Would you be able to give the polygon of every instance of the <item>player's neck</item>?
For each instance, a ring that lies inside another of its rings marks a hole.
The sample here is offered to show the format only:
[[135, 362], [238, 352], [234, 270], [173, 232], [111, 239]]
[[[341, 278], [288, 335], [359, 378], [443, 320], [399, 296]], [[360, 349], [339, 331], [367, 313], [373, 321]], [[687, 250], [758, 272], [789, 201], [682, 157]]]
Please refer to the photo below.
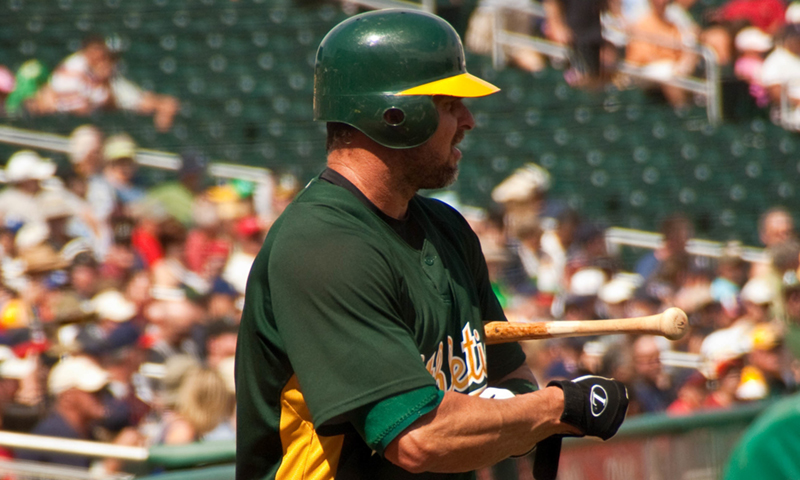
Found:
[[380, 157], [370, 148], [355, 146], [338, 149], [331, 152], [328, 157], [328, 167], [336, 171], [352, 183], [378, 208], [384, 213], [392, 218], [401, 219], [405, 217], [409, 202], [417, 190], [403, 182], [403, 176], [392, 167], [393, 159], [385, 159], [387, 155], [392, 156], [393, 151]]

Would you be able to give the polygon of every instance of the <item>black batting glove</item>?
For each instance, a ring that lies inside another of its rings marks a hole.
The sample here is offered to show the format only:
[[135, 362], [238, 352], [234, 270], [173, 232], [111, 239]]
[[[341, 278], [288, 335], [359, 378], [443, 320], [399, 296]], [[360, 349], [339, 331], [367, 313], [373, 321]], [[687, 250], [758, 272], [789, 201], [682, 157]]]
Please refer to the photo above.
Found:
[[560, 420], [579, 429], [585, 435], [595, 436], [605, 440], [609, 439], [617, 432], [625, 417], [629, 401], [626, 388], [624, 384], [616, 380], [598, 376], [588, 375], [571, 380], [551, 381], [547, 386], [556, 386], [562, 389], [564, 394], [564, 410]]

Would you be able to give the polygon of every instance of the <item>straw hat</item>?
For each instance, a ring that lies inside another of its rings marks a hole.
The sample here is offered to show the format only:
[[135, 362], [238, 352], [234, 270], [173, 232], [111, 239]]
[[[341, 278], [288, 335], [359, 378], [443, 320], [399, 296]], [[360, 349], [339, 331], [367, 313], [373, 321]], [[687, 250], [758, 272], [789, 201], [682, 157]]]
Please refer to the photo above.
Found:
[[49, 245], [44, 243], [39, 245], [25, 249], [20, 253], [20, 257], [25, 265], [24, 273], [29, 274], [44, 273], [64, 269], [70, 266], [70, 262], [65, 259]]

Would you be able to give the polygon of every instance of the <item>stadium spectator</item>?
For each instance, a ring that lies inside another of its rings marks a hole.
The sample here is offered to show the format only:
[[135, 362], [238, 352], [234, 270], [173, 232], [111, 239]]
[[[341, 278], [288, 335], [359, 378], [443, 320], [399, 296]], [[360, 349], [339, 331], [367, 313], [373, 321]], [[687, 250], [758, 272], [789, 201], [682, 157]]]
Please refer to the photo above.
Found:
[[676, 416], [683, 415], [690, 415], [701, 410], [706, 396], [706, 378], [699, 372], [695, 371], [687, 376], [677, 389], [677, 398], [666, 409], [667, 414]]
[[234, 249], [229, 257], [221, 276], [221, 278], [234, 287], [236, 291], [243, 295], [245, 291], [246, 285], [247, 275], [253, 262], [261, 247], [266, 231], [258, 218], [254, 216], [248, 216], [239, 220], [235, 225], [235, 230], [236, 240]]
[[[50, 372], [47, 383], [49, 394], [54, 397], [53, 407], [48, 414], [30, 433], [72, 439], [88, 440], [92, 438], [91, 426], [94, 422], [102, 419], [106, 413], [98, 393], [108, 384], [109, 378], [108, 373], [87, 357], [78, 356], [62, 360], [55, 365]], [[88, 468], [92, 459], [84, 456], [43, 451], [29, 451], [17, 450], [16, 458], [24, 460], [70, 465]]]
[[545, 292], [555, 293], [566, 290], [568, 279], [565, 277], [568, 251], [572, 247], [580, 220], [578, 213], [570, 208], [562, 208], [555, 215], [555, 222], [549, 222], [553, 228], [546, 228], [541, 238], [541, 249], [552, 261], [552, 270], [549, 277], [550, 285], [544, 284], [542, 276], [539, 280], [538, 287]]
[[187, 289], [200, 296], [204, 296], [209, 292], [210, 286], [207, 280], [188, 269], [186, 263], [185, 247], [187, 234], [184, 226], [174, 218], [169, 217], [159, 225], [158, 241], [164, 253], [163, 257], [157, 260], [150, 266], [154, 288], [179, 289]]
[[644, 335], [635, 340], [633, 344], [633, 356], [635, 375], [629, 388], [633, 391], [642, 413], [663, 412], [676, 399], [671, 378], [664, 370], [660, 358], [661, 348], [654, 336]]
[[512, 235], [517, 235], [518, 224], [528, 223], [534, 219], [539, 220], [545, 208], [547, 195], [551, 184], [551, 176], [547, 170], [534, 163], [527, 163], [516, 170], [493, 189], [491, 195], [493, 201], [503, 206], [505, 217], [505, 224]]
[[100, 216], [105, 219], [114, 213], [115, 208], [120, 208], [124, 211], [144, 198], [145, 192], [134, 183], [137, 166], [135, 159], [137, 146], [131, 137], [126, 134], [118, 134], [107, 138], [103, 147], [103, 157], [105, 161], [103, 175], [110, 192], [103, 201], [106, 214]]
[[39, 206], [39, 197], [42, 191], [42, 182], [52, 178], [56, 170], [56, 165], [48, 159], [41, 158], [36, 152], [29, 150], [21, 150], [10, 156], [3, 171], [2, 179], [9, 185], [0, 194], [0, 217], [6, 224], [13, 223], [23, 224], [30, 222], [43, 222], [43, 218]]
[[[505, 30], [525, 35], [531, 35], [533, 31], [533, 22], [529, 15], [519, 10], [524, 10], [528, 6], [526, 1], [510, 0], [480, 0], [479, 5], [470, 18], [464, 44], [470, 51], [481, 54], [491, 54], [495, 16], [499, 12]], [[546, 65], [543, 56], [533, 49], [516, 46], [503, 46], [503, 53], [508, 56], [510, 62], [519, 68], [532, 72], [541, 71]]]
[[724, 409], [731, 408], [739, 402], [736, 393], [739, 386], [744, 362], [742, 356], [738, 356], [717, 363], [712, 366], [712, 375], [713, 380], [716, 385], [709, 393], [706, 397], [703, 403], [703, 408], [711, 410]]
[[80, 176], [88, 180], [100, 174], [103, 164], [103, 145], [104, 137], [102, 131], [98, 128], [92, 125], [87, 124], [78, 127], [71, 132], [69, 139], [69, 159], [76, 173]]
[[193, 224], [193, 211], [196, 197], [201, 193], [208, 159], [198, 151], [186, 151], [181, 156], [181, 165], [178, 171], [178, 181], [168, 182], [163, 183], [148, 190], [145, 201], [157, 203], [170, 215], [188, 228]]
[[737, 51], [737, 57], [734, 67], [734, 74], [749, 85], [749, 92], [759, 107], [766, 107], [769, 103], [770, 99], [763, 83], [762, 72], [766, 54], [772, 49], [773, 45], [771, 37], [755, 27], [747, 27], [738, 32], [735, 38], [735, 47]]
[[588, 2], [576, 3], [570, 0], [545, 0], [543, 4], [545, 9], [547, 22], [545, 32], [550, 39], [559, 44], [569, 46], [575, 52], [572, 61], [572, 69], [564, 74], [567, 81], [573, 86], [590, 86], [609, 77], [610, 72], [608, 66], [614, 64], [616, 52], [611, 48], [603, 37], [601, 23], [601, 15], [608, 7], [606, 0], [595, 0]]
[[[747, 356], [747, 373], [754, 378], [760, 378], [761, 382], [753, 382], [754, 388], [750, 385], [742, 384], [738, 392], [739, 397], [751, 400], [755, 399], [772, 398], [790, 393], [796, 390], [796, 383], [790, 370], [788, 353], [785, 348], [783, 334], [775, 324], [760, 324], [755, 327], [751, 334], [752, 347]], [[743, 379], [747, 376], [743, 372]]]
[[5, 65], [0, 65], [0, 118], [6, 117], [6, 106], [5, 108], [6, 101], [10, 93], [13, 92], [15, 85], [15, 79], [13, 74]]
[[762, 278], [753, 278], [747, 282], [740, 293], [740, 297], [744, 311], [737, 323], [746, 323], [755, 326], [756, 324], [768, 322], [771, 318], [770, 306], [775, 299], [776, 293], [773, 287], [769, 282]]
[[721, 304], [727, 314], [732, 318], [738, 317], [738, 295], [747, 277], [746, 264], [739, 255], [734, 253], [725, 255], [718, 260], [717, 265], [717, 274], [710, 286], [710, 292], [713, 299]]
[[4, 102], [5, 114], [10, 117], [18, 117], [25, 109], [25, 105], [31, 103], [31, 99], [43, 84], [48, 80], [50, 72], [38, 59], [31, 59], [24, 62], [18, 69], [14, 78], [14, 88], [8, 95]]
[[234, 405], [234, 401], [223, 379], [216, 370], [205, 367], [198, 367], [190, 370], [186, 373], [179, 386], [175, 400], [175, 408], [167, 418], [161, 440], [163, 444], [172, 445], [190, 443], [200, 441], [207, 434], [215, 429], [229, 418]]
[[773, 104], [779, 107], [781, 105], [782, 93], [785, 89], [791, 109], [789, 120], [795, 120], [797, 106], [800, 102], [800, 86], [797, 81], [800, 77], [800, 25], [792, 24], [787, 27], [776, 47], [765, 59], [761, 69], [761, 83], [767, 91], [769, 97]]
[[235, 322], [224, 318], [211, 322], [206, 329], [205, 352], [205, 357], [207, 365], [212, 368], [217, 369], [224, 360], [232, 357], [235, 353], [238, 331], [238, 321]]
[[785, 336], [787, 347], [795, 363], [800, 363], [800, 281], [798, 281], [796, 272], [794, 275], [788, 274], [784, 276], [783, 282], [783, 290], [785, 303], [787, 324]]
[[[0, 427], [5, 431], [14, 431], [18, 429], [18, 422], [15, 417], [19, 417], [22, 412], [30, 414], [31, 406], [22, 404], [18, 401], [22, 382], [33, 382], [38, 369], [38, 361], [34, 356], [19, 358], [12, 349], [4, 345], [0, 345]], [[33, 415], [37, 414], [38, 406], [33, 406], [34, 410]], [[0, 458], [3, 454], [0, 447]], [[5, 453], [10, 456], [10, 451]]]
[[100, 277], [96, 260], [90, 255], [84, 253], [76, 256], [69, 266], [68, 271], [69, 285], [65, 290], [71, 293], [81, 300], [90, 300], [98, 291], [100, 284]]
[[183, 354], [191, 356], [198, 360], [202, 360], [202, 349], [192, 334], [194, 328], [202, 318], [202, 313], [199, 306], [187, 299], [183, 290], [163, 288], [158, 289], [154, 288], [152, 293], [157, 300], [149, 305], [145, 310], [145, 315], [149, 327], [147, 331], [150, 345], [147, 354], [147, 362], [156, 365], [163, 364], [166, 360], [175, 355]]
[[635, 271], [644, 278], [646, 282], [653, 285], [653, 293], [662, 298], [675, 292], [685, 279], [694, 261], [686, 250], [686, 244], [693, 235], [693, 228], [689, 219], [681, 214], [674, 214], [669, 216], [661, 222], [660, 229], [663, 239], [659, 248], [646, 254], [636, 263]]
[[170, 130], [175, 115], [179, 109], [179, 102], [173, 97], [143, 90], [118, 72], [116, 56], [107, 46], [103, 38], [91, 36], [84, 40], [82, 48], [62, 61], [54, 71], [48, 83], [26, 104], [28, 111], [35, 115], [46, 115], [58, 112], [67, 112], [79, 115], [87, 115], [99, 109], [118, 109], [132, 111], [145, 115], [153, 115], [156, 128], [163, 132]]
[[782, 207], [774, 207], [765, 212], [760, 216], [758, 228], [759, 238], [765, 247], [770, 248], [785, 241], [795, 237], [796, 235], [793, 218], [789, 211]]
[[696, 54], [688, 50], [681, 50], [682, 46], [696, 44], [696, 39], [692, 32], [683, 31], [666, 17], [666, 10], [669, 0], [650, 0], [650, 11], [631, 27], [629, 42], [626, 49], [625, 59], [632, 64], [642, 67], [642, 74], [650, 81], [660, 83], [660, 89], [669, 103], [676, 108], [685, 108], [687, 104], [687, 95], [685, 90], [663, 83], [677, 77], [687, 76], [694, 70], [697, 60]]

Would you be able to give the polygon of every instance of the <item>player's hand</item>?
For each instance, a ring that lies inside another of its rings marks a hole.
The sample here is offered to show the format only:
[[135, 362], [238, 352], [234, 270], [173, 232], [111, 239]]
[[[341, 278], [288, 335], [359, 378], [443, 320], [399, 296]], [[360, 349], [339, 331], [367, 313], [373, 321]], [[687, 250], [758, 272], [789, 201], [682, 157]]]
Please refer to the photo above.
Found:
[[548, 386], [556, 386], [562, 389], [564, 394], [564, 410], [561, 417], [561, 421], [577, 428], [585, 435], [596, 436], [604, 440], [611, 438], [617, 431], [624, 420], [628, 405], [628, 397], [627, 390], [624, 384], [616, 380], [598, 376], [588, 375], [573, 380], [551, 381]]

